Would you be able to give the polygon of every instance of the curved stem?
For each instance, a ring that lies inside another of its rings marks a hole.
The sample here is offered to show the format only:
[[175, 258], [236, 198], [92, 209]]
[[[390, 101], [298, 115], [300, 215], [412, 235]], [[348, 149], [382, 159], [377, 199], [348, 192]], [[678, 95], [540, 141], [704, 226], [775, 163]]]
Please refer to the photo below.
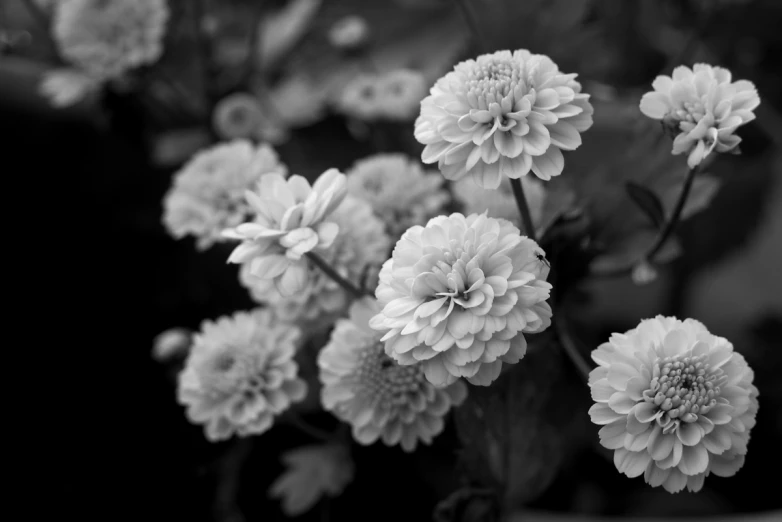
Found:
[[344, 278], [320, 256], [313, 252], [307, 252], [305, 255], [321, 270], [329, 277], [336, 282], [356, 298], [360, 298], [367, 294], [361, 291], [356, 285]]
[[671, 216], [662, 232], [655, 243], [651, 248], [645, 257], [649, 262], [653, 261], [654, 256], [661, 250], [673, 232], [679, 221], [694, 180], [696, 174], [698, 170], [698, 166], [690, 169], [688, 173], [678, 200]]
[[316, 439], [324, 441], [328, 441], [333, 438], [333, 434], [327, 432], [313, 426], [306, 422], [297, 414], [290, 410], [286, 416], [291, 425], [295, 426], [299, 430]]
[[591, 368], [579, 351], [569, 333], [566, 326], [566, 321], [560, 312], [558, 316], [554, 321], [554, 327], [557, 335], [564, 349], [566, 354], [571, 360], [576, 368], [583, 376], [588, 383]]
[[522, 184], [520, 179], [510, 179], [515, 200], [522, 219], [525, 230], [527, 236], [535, 241], [537, 241], [535, 230], [531, 215]]
[[469, 0], [454, 0], [459, 8], [466, 23], [479, 49], [481, 53], [487, 49], [486, 44], [480, 32], [476, 18], [469, 4]]

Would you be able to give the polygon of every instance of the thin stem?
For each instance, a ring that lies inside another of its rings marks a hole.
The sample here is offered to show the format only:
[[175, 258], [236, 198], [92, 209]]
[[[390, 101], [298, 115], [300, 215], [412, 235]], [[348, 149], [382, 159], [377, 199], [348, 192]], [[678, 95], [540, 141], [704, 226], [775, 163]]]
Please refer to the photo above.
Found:
[[565, 352], [581, 375], [588, 381], [591, 368], [579, 351], [569, 333], [566, 325], [566, 321], [560, 309], [560, 312], [553, 322], [556, 333]]
[[511, 179], [511, 184], [515, 200], [522, 219], [526, 234], [530, 238], [537, 241], [534, 226], [529, 208], [522, 184], [520, 179]]
[[257, 49], [261, 34], [261, 24], [265, 10], [264, 0], [256, 0], [255, 4], [255, 8], [248, 45], [247, 55], [245, 59], [242, 76], [239, 83], [244, 87], [248, 87], [254, 72], [260, 68], [260, 60], [261, 54]]
[[329, 277], [336, 282], [356, 298], [360, 298], [366, 295], [355, 285], [343, 277], [320, 256], [313, 252], [307, 252], [305, 255], [320, 269]]
[[486, 43], [481, 34], [479, 28], [476, 18], [469, 4], [469, 0], [455, 0], [455, 1], [461, 12], [466, 24], [481, 52], [487, 50]]
[[193, 29], [197, 47], [196, 58], [201, 74], [202, 91], [206, 107], [206, 116], [207, 125], [211, 128], [209, 124], [209, 120], [216, 101], [212, 86], [213, 71], [212, 70], [212, 50], [208, 39], [204, 36], [202, 26], [205, 12], [202, 2], [205, 0], [194, 0], [192, 3], [192, 19]]
[[301, 431], [314, 438], [324, 441], [330, 441], [334, 435], [311, 425], [305, 421], [297, 414], [290, 410], [286, 416], [289, 423]]
[[645, 257], [649, 262], [653, 261], [654, 256], [661, 250], [673, 232], [677, 225], [694, 181], [695, 175], [699, 169], [699, 165], [689, 170], [679, 197], [671, 217], [660, 235]]

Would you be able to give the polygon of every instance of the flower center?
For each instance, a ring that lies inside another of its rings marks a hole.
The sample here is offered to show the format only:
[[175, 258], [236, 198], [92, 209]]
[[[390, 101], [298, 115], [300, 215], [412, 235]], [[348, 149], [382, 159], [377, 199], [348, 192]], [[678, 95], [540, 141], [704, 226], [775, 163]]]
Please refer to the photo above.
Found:
[[418, 393], [425, 381], [424, 371], [421, 365], [400, 365], [384, 353], [383, 343], [377, 343], [368, 347], [361, 353], [357, 367], [356, 376], [358, 387], [356, 391], [357, 395], [364, 395], [370, 400], [376, 403], [380, 402], [392, 405], [400, 405], [409, 402], [409, 395]]
[[681, 422], [690, 423], [697, 421], [700, 415], [708, 413], [716, 404], [721, 392], [720, 386], [724, 384], [727, 378], [721, 369], [711, 369], [707, 361], [707, 355], [682, 357], [678, 356], [658, 359], [649, 389], [643, 392], [643, 400], [655, 404], [661, 414], [656, 421], [662, 426], [664, 434], [674, 432]]
[[491, 103], [499, 103], [504, 98], [513, 94], [520, 81], [520, 70], [516, 64], [505, 62], [489, 62], [475, 67], [471, 72], [470, 77], [466, 82], [468, 99], [477, 101], [477, 106], [482, 109], [486, 109]]

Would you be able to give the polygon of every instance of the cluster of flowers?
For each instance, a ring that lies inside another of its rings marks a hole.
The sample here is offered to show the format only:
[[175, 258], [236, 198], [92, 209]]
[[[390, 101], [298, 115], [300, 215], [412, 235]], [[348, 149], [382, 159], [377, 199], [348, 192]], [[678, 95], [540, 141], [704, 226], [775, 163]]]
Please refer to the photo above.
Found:
[[[453, 192], [466, 213], [442, 213], [451, 200], [441, 177], [400, 154], [380, 155], [360, 161], [346, 174], [330, 168], [310, 184], [303, 176], [289, 175], [270, 148], [237, 141], [202, 152], [183, 168], [165, 202], [165, 222], [174, 236], [194, 235], [202, 248], [223, 240], [239, 241], [227, 260], [240, 265], [240, 281], [264, 308], [205, 323], [195, 337], [179, 383], [179, 398], [192, 422], [203, 423], [209, 439], [261, 433], [271, 427], [275, 416], [306, 396], [294, 359], [305, 332], [331, 330], [330, 339], [317, 355], [322, 406], [351, 426], [354, 440], [367, 445], [379, 440], [412, 452], [420, 442], [427, 444], [443, 430], [445, 413], [465, 400], [469, 384], [489, 387], [506, 365], [520, 362], [528, 348], [525, 334], [542, 332], [551, 325], [549, 267], [543, 250], [510, 220], [513, 200], [506, 186], [522, 178], [534, 221], [540, 221], [545, 190], [542, 182], [563, 173], [563, 150], [575, 150], [592, 122], [593, 108], [573, 74], [563, 74], [549, 58], [523, 51], [502, 51], [463, 62], [436, 83], [422, 103], [414, 134], [424, 146], [423, 163], [437, 163], [443, 177], [456, 181]], [[598, 366], [588, 378], [596, 405], [589, 411], [605, 447], [615, 450], [616, 468], [629, 476], [644, 475], [647, 483], [672, 491], [700, 489], [707, 474], [732, 475], [741, 467], [757, 409], [757, 390], [752, 384], [752, 371], [728, 341], [712, 335], [697, 321], [657, 317], [626, 333], [616, 334], [592, 353]], [[733, 83], [725, 70], [697, 64], [694, 71], [679, 67], [672, 78], [660, 77], [641, 103], [642, 111], [680, 129], [673, 153], [688, 151], [696, 165], [712, 150], [727, 151], [738, 143], [731, 131], [751, 118], [758, 95], [747, 81]]]

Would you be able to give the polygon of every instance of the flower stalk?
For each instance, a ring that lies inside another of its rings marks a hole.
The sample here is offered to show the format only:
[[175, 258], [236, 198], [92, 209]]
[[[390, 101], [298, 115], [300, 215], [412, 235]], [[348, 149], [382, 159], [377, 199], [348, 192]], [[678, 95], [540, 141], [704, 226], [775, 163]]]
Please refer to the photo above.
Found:
[[360, 298], [366, 295], [361, 289], [343, 277], [317, 253], [312, 252], [308, 252], [304, 255], [311, 261], [330, 278], [336, 282], [356, 298]]
[[679, 197], [670, 219], [669, 219], [654, 245], [650, 249], [648, 253], [645, 257], [647, 261], [651, 262], [655, 256], [663, 247], [675, 229], [680, 219], [682, 212], [687, 200], [696, 174], [700, 165], [690, 169], [685, 180]]
[[526, 235], [533, 240], [537, 241], [535, 230], [529, 207], [520, 178], [510, 179], [515, 200], [522, 219]]
[[579, 372], [584, 378], [588, 382], [591, 367], [584, 358], [579, 351], [566, 326], [566, 321], [563, 314], [560, 312], [553, 321], [555, 330], [561, 344], [566, 354]]

